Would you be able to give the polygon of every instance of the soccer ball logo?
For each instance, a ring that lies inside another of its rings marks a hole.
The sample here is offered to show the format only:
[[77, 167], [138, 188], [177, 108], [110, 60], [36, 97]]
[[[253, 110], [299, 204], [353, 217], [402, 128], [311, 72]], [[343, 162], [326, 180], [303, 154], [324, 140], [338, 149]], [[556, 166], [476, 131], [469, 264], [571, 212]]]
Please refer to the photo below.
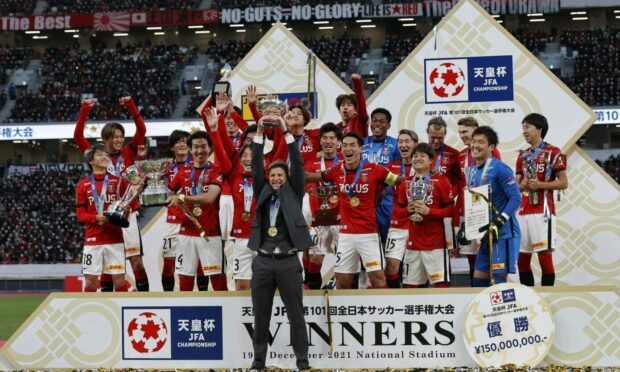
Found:
[[463, 89], [465, 85], [465, 76], [462, 70], [457, 66], [446, 61], [434, 69], [431, 73], [429, 79], [431, 86], [434, 92], [438, 97], [445, 98], [457, 96]]
[[149, 312], [143, 312], [137, 317], [131, 320], [128, 326], [127, 330], [132, 347], [139, 353], [153, 353], [159, 351], [165, 344], [167, 339], [168, 333], [167, 327], [164, 321], [160, 317], [153, 313]]

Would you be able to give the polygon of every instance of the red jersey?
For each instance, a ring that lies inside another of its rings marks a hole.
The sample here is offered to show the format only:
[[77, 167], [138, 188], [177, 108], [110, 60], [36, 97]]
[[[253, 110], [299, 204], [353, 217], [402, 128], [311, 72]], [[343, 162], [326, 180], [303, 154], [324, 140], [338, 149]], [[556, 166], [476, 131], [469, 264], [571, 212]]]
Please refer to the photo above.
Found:
[[[516, 174], [527, 178], [525, 167], [527, 162], [526, 159], [530, 159], [535, 164], [536, 176], [537, 180], [545, 182], [552, 181], [557, 178], [557, 172], [566, 171], [566, 156], [562, 154], [560, 149], [543, 141], [542, 148], [537, 149], [531, 148], [521, 151], [517, 159], [516, 166]], [[538, 193], [538, 204], [534, 205], [530, 203], [530, 197], [522, 196], [521, 208], [519, 213], [520, 215], [544, 213], [544, 198], [545, 190], [536, 190], [529, 193]], [[549, 212], [555, 215], [554, 194], [551, 190], [547, 190], [547, 197]]]
[[[170, 164], [167, 170], [166, 175], [169, 185], [171, 185], [173, 180], [177, 173], [182, 172], [192, 167], [193, 163], [190, 155], [188, 155], [186, 161], [181, 163], [175, 160]], [[166, 222], [169, 223], [180, 224], [185, 217], [182, 208], [177, 206], [178, 207], [168, 207], [167, 214], [167, 218]]]
[[[390, 227], [401, 229], [408, 229], [410, 220], [408, 212], [405, 207], [402, 206], [397, 203], [393, 203]], [[413, 174], [413, 169], [411, 165], [403, 165], [402, 160], [397, 160], [391, 161], [387, 164], [387, 168], [393, 173], [401, 176], [405, 178]], [[392, 194], [395, 199], [398, 196], [400, 185], [394, 185], [392, 188]]]
[[[93, 189], [90, 176], [80, 180], [76, 188], [76, 213], [78, 221], [86, 225], [85, 240], [85, 245], [99, 245], [124, 243], [121, 227], [108, 223], [100, 225], [97, 222], [96, 216], [106, 211], [110, 204], [117, 200], [124, 194], [128, 186], [127, 181], [112, 174], [111, 173], [93, 175], [96, 195], [93, 194]], [[105, 184], [107, 175], [107, 184], [102, 195], [103, 184]], [[103, 204], [98, 214], [97, 207], [103, 203]], [[101, 201], [96, 203], [95, 196]]]
[[351, 131], [358, 133], [364, 138], [368, 137], [369, 120], [363, 86], [361, 79], [359, 80], [353, 80], [354, 91], [356, 98], [356, 109], [357, 115], [347, 123], [341, 121], [337, 124], [341, 129], [341, 135], [344, 136]]
[[[324, 181], [319, 183], [306, 183], [306, 189], [309, 192], [311, 213], [312, 213], [313, 226], [337, 225], [340, 219], [339, 212], [339, 205], [338, 200], [331, 199], [327, 196], [326, 204], [319, 196], [318, 197], [316, 188], [317, 186], [322, 187], [327, 185]], [[304, 167], [307, 172], [316, 173], [335, 167], [341, 167], [344, 159], [341, 159], [339, 153], [336, 153], [336, 157], [332, 159], [316, 158], [312, 161], [308, 163], [304, 163]], [[320, 215], [316, 215], [318, 211]]]
[[[348, 234], [360, 234], [377, 233], [378, 229], [376, 217], [375, 202], [378, 190], [381, 185], [394, 183], [396, 176], [389, 171], [386, 167], [371, 163], [359, 163], [363, 165], [360, 171], [358, 181], [352, 186], [358, 170], [348, 170], [344, 166], [329, 168], [323, 175], [323, 179], [328, 182], [335, 182], [339, 187], [339, 202], [341, 221], [341, 233]], [[351, 200], [354, 197], [360, 200], [358, 206], [351, 206]]]
[[454, 189], [454, 193], [456, 193], [456, 188], [462, 184], [462, 180], [460, 164], [460, 158], [459, 151], [447, 145], [443, 144], [438, 150], [434, 150], [433, 168], [439, 173], [446, 176]]
[[[419, 222], [410, 222], [409, 227], [409, 240], [407, 244], [407, 249], [412, 250], [429, 250], [447, 248], [443, 219], [452, 215], [454, 206], [454, 198], [449, 180], [444, 175], [436, 174], [431, 176], [427, 183], [433, 186], [430, 198], [428, 197], [426, 203], [430, 210], [428, 215], [423, 216], [423, 221]], [[407, 190], [411, 187], [412, 181], [414, 177], [410, 176], [400, 185], [397, 203], [406, 208], [409, 199]]]
[[[171, 190], [175, 192], [179, 190], [185, 195], [196, 195], [199, 190], [203, 193], [207, 193], [211, 185], [215, 185], [221, 188], [222, 182], [222, 175], [219, 167], [209, 162], [205, 168], [199, 168], [189, 167], [175, 176], [169, 186]], [[221, 235], [219, 226], [218, 207], [219, 202], [215, 201], [212, 205], [208, 205], [194, 204], [188, 203], [188, 207], [191, 211], [196, 207], [201, 208], [202, 212], [201, 216], [196, 216], [205, 231], [207, 236], [217, 236]], [[182, 221], [179, 235], [200, 236], [199, 232], [192, 221], [186, 216]], [[194, 193], [192, 185], [196, 188]]]

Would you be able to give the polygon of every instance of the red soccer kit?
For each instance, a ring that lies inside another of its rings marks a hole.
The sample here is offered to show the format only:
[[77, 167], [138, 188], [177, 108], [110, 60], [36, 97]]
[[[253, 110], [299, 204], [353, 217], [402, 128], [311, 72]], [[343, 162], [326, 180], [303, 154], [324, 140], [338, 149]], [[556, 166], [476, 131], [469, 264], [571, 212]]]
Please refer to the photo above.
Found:
[[[107, 171], [119, 177], [124, 172], [126, 168], [134, 164], [137, 154], [138, 148], [143, 142], [146, 132], [146, 126], [133, 100], [129, 100], [125, 105], [134, 119], [136, 126], [136, 132], [130, 143], [122, 147], [121, 151], [116, 154], [110, 154], [110, 163]], [[91, 107], [83, 103], [80, 113], [74, 132], [74, 140], [80, 151], [83, 155], [91, 146], [84, 136], [84, 132], [85, 124], [89, 114]]]
[[366, 105], [366, 101], [364, 93], [363, 84], [361, 80], [353, 80], [354, 91], [356, 98], [356, 109], [357, 115], [347, 123], [342, 122], [336, 123], [341, 129], [341, 134], [344, 136], [351, 131], [358, 133], [364, 138], [368, 137], [369, 118]]
[[445, 175], [453, 188], [453, 193], [456, 194], [458, 186], [462, 184], [462, 175], [460, 167], [460, 160], [459, 151], [445, 144], [443, 144], [438, 150], [434, 150], [433, 168], [440, 174]]
[[[172, 184], [172, 181], [177, 174], [191, 168], [194, 162], [191, 159], [191, 155], [188, 155], [186, 162], [179, 162], [175, 160], [170, 164], [166, 172], [166, 176], [168, 179], [168, 185]], [[167, 218], [166, 223], [181, 224], [185, 217], [183, 211], [178, 205], [174, 207], [168, 207], [167, 214]]]
[[[175, 176], [169, 186], [171, 190], [175, 192], [179, 190], [185, 195], [196, 195], [199, 189], [203, 193], [207, 193], [211, 185], [215, 185], [221, 188], [222, 182], [222, 175], [219, 167], [209, 162], [204, 168], [189, 167]], [[221, 235], [219, 225], [217, 201], [210, 205], [206, 205], [186, 203], [191, 212], [195, 207], [199, 207], [202, 211], [201, 215], [196, 217], [205, 231], [207, 236], [217, 236]], [[200, 236], [200, 233], [192, 221], [186, 216], [182, 221], [179, 234], [187, 236]], [[193, 184], [197, 190], [192, 191]]]
[[[357, 174], [357, 170], [349, 170], [344, 167], [344, 164], [339, 167], [334, 167], [323, 173], [323, 180], [329, 182], [333, 182], [340, 187], [339, 197], [339, 201], [341, 221], [341, 228], [340, 232], [344, 234], [366, 234], [379, 232], [376, 217], [375, 201], [379, 187], [385, 184], [392, 184], [395, 180], [396, 176], [389, 171], [386, 167], [372, 163], [360, 163], [362, 167], [356, 184], [352, 188], [351, 186]], [[356, 196], [359, 200], [359, 204], [355, 207], [351, 205], [351, 198]], [[351, 197], [349, 194], [351, 188], [353, 190]]]
[[[76, 213], [78, 222], [86, 224], [85, 241], [84, 245], [93, 245], [122, 244], [124, 241], [121, 227], [108, 223], [101, 225], [97, 224], [97, 204], [94, 197], [91, 181], [91, 177], [87, 177], [79, 181], [76, 190]], [[103, 203], [101, 214], [115, 201], [120, 199], [119, 195], [123, 195], [129, 185], [125, 180], [108, 173], [104, 174], [93, 175], [95, 186], [96, 195]], [[107, 184], [105, 189], [105, 195], [101, 195], [105, 181], [107, 175]]]
[[[393, 203], [390, 228], [407, 229], [410, 223], [409, 214], [406, 208], [397, 203]], [[405, 166], [400, 159], [399, 160], [391, 161], [387, 164], [387, 168], [393, 173], [407, 178], [413, 170], [411, 164]], [[400, 185], [394, 185], [392, 188], [392, 194], [395, 198], [398, 196]]]
[[[543, 141], [541, 150], [536, 154], [537, 150], [532, 147], [520, 153], [517, 159], [516, 166], [516, 174], [525, 177], [525, 171], [524, 169], [525, 161], [524, 157], [535, 157], [536, 171], [536, 176], [537, 180], [545, 182], [554, 181], [557, 177], [557, 172], [566, 171], [566, 156], [562, 154], [560, 149]], [[529, 191], [538, 194], [538, 204], [534, 205], [530, 203], [529, 197], [523, 197], [522, 200], [519, 215], [538, 214], [544, 213], [544, 190]], [[548, 212], [555, 215], [555, 208], [553, 192], [547, 192]]]
[[[431, 196], [425, 204], [431, 209], [428, 215], [423, 216], [423, 221], [419, 222], [411, 222], [409, 226], [409, 240], [407, 244], [407, 249], [412, 250], [430, 250], [442, 248], [446, 248], [446, 240], [443, 219], [452, 215], [454, 206], [454, 199], [448, 179], [442, 175], [436, 174], [431, 176], [428, 182], [433, 188]], [[409, 199], [407, 193], [414, 177], [410, 176], [400, 184], [397, 203], [406, 208]]]
[[[313, 129], [305, 129], [302, 134], [294, 137], [300, 151], [304, 164], [309, 164], [317, 159], [317, 154], [320, 150], [320, 145], [319, 128]], [[277, 153], [275, 155], [276, 159], [288, 159], [288, 147], [284, 146], [280, 146]]]
[[[326, 185], [324, 181], [318, 183], [310, 183], [306, 184], [306, 189], [308, 190], [310, 198], [310, 207], [313, 221], [312, 225], [315, 226], [338, 225], [340, 219], [339, 212], [339, 204], [337, 199], [333, 204], [334, 199], [328, 200], [326, 205], [330, 208], [319, 210], [324, 201], [317, 195], [316, 187], [319, 186], [321, 187]], [[307, 172], [314, 173], [321, 172], [334, 167], [342, 167], [343, 160], [337, 152], [336, 157], [332, 159], [316, 158], [313, 161], [306, 163], [304, 167]], [[317, 220], [317, 211], [322, 212]]]

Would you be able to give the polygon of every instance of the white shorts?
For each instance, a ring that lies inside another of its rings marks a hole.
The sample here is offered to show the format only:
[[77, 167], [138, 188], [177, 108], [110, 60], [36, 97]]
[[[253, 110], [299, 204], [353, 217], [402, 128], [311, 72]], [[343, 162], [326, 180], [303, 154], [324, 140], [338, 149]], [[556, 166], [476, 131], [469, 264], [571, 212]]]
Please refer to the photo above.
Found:
[[103, 273], [112, 275], [121, 274], [125, 274], [125, 259], [124, 246], [121, 242], [117, 244], [91, 245], [84, 245], [83, 252], [82, 266], [84, 274], [95, 275], [99, 275]]
[[367, 272], [379, 271], [384, 269], [383, 251], [380, 242], [378, 233], [360, 234], [347, 234], [339, 233], [338, 245], [336, 253], [336, 261], [334, 265], [334, 272], [339, 273], [354, 274], [360, 272], [360, 257]]
[[210, 236], [208, 242], [202, 237], [179, 235], [178, 241], [175, 270], [178, 274], [189, 276], [195, 276], [197, 271], [197, 267], [200, 262], [205, 276], [221, 274], [225, 271], [225, 261], [223, 251], [221, 236]]
[[252, 276], [252, 263], [257, 254], [256, 252], [248, 248], [247, 246], [249, 239], [245, 238], [236, 238], [234, 246], [232, 255], [233, 269], [233, 279], [247, 280], [251, 280]]
[[306, 192], [304, 195], [302, 203], [302, 213], [306, 222], [308, 226], [311, 226], [312, 222], [312, 214], [310, 206], [309, 195], [310, 194]]
[[521, 239], [520, 252], [527, 253], [534, 253], [548, 250], [554, 251], [556, 247], [556, 216], [551, 214], [546, 222], [543, 214], [541, 213], [537, 214], [518, 215], [518, 220], [521, 230]]
[[176, 257], [176, 251], [178, 240], [178, 232], [179, 234], [181, 224], [175, 223], [170, 223], [166, 222], [166, 234], [163, 239], [163, 243], [162, 250], [164, 258]]
[[142, 243], [139, 225], [137, 219], [138, 212], [135, 211], [130, 214], [129, 219], [130, 225], [126, 228], [122, 229], [125, 251], [125, 257], [128, 258], [135, 256], [143, 256]]
[[409, 230], [390, 227], [388, 232], [385, 249], [385, 257], [400, 260], [398, 261], [403, 261], [409, 236]]
[[407, 250], [403, 262], [403, 283], [413, 285], [423, 285], [428, 281], [432, 284], [439, 282], [450, 281], [449, 270], [449, 257], [448, 250], [444, 249], [434, 249], [421, 251], [413, 250]]
[[234, 209], [234, 203], [232, 195], [220, 195], [219, 206], [219, 219], [220, 229], [222, 236], [222, 240], [228, 240], [229, 235], [232, 228]]
[[340, 225], [332, 225], [328, 226], [318, 226], [310, 228], [310, 233], [313, 243], [313, 247], [308, 251], [312, 255], [324, 255], [335, 252], [333, 245], [337, 243], [340, 229]]

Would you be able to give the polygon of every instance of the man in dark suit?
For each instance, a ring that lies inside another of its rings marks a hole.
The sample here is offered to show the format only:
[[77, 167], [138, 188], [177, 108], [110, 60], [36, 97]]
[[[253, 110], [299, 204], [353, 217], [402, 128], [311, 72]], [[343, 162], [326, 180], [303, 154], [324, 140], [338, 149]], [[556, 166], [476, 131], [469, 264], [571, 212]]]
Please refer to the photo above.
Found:
[[[299, 149], [288, 129], [284, 121], [293, 119], [294, 113], [290, 112], [284, 117], [277, 115], [265, 115], [258, 122], [258, 129], [252, 145], [252, 165], [254, 194], [256, 198], [256, 212], [251, 231], [248, 247], [258, 253], [252, 264], [251, 294], [255, 317], [253, 338], [254, 358], [252, 369], [264, 369], [269, 337], [269, 327], [275, 290], [279, 289], [281, 298], [285, 306], [290, 325], [291, 340], [297, 361], [297, 366], [300, 370], [309, 369], [308, 354], [308, 337], [303, 309], [303, 269], [296, 253], [308, 249], [313, 246], [308, 227], [302, 213], [302, 202], [304, 194], [304, 165]], [[266, 180], [263, 159], [263, 124], [265, 120], [278, 123], [285, 135], [290, 160], [290, 173], [288, 163], [276, 161], [269, 165]]]

